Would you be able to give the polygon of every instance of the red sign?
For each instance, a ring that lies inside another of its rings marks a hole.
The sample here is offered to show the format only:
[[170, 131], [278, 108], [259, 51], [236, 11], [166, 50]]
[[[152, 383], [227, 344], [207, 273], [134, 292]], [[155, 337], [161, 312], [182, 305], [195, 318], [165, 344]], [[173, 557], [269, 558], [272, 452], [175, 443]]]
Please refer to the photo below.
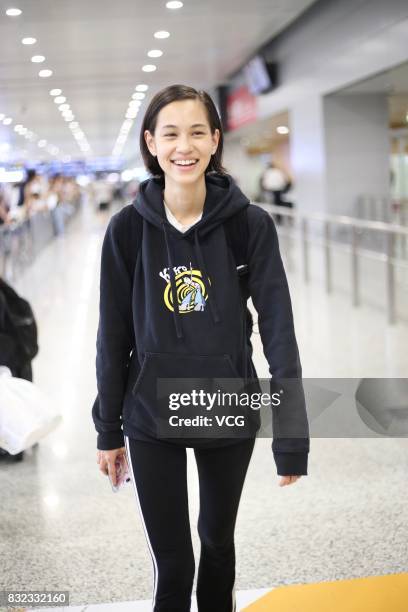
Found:
[[257, 117], [256, 112], [256, 97], [251, 94], [246, 86], [241, 86], [227, 97], [227, 125], [229, 130], [233, 130], [244, 125], [255, 121]]

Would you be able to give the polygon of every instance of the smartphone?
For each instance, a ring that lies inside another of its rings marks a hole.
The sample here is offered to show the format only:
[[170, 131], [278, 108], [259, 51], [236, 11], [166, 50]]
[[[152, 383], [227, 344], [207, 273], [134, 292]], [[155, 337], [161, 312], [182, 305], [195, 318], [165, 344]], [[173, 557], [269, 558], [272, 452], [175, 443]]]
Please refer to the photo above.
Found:
[[127, 483], [131, 481], [127, 460], [125, 454], [120, 454], [116, 459], [115, 465], [116, 471], [116, 485], [113, 485], [110, 475], [109, 478], [113, 492], [117, 492]]

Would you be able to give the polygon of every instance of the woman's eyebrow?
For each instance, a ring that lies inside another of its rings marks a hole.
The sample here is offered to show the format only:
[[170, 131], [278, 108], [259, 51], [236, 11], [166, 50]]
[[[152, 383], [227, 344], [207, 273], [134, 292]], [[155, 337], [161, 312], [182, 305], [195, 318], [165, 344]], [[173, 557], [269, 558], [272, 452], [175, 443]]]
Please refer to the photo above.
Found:
[[[175, 129], [177, 129], [178, 126], [172, 124], [168, 124], [164, 126], [163, 125], [162, 129], [170, 128]], [[201, 127], [205, 128], [207, 126], [204, 124], [198, 123], [191, 125], [191, 128]]]

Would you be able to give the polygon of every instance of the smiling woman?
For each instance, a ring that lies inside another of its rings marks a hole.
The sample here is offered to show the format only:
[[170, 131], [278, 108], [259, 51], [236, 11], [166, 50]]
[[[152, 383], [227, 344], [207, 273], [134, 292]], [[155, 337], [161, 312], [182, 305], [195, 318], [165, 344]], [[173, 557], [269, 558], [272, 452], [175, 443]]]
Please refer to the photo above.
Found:
[[140, 149], [146, 166], [153, 176], [163, 177], [168, 167], [168, 156], [172, 150], [175, 156], [169, 161], [189, 160], [186, 156], [195, 151], [198, 155], [192, 160], [200, 162], [197, 172], [226, 172], [221, 163], [223, 151], [223, 137], [220, 119], [216, 107], [208, 94], [183, 85], [173, 85], [159, 92], [151, 101], [144, 117], [140, 135]]
[[[114, 478], [116, 456], [126, 453], [154, 567], [153, 611], [190, 612], [195, 567], [189, 520], [186, 471], [186, 447], [194, 448], [200, 483], [200, 515], [198, 528], [202, 552], [198, 569], [197, 590], [198, 610], [236, 611], [234, 588], [235, 574], [234, 530], [241, 494], [260, 423], [257, 410], [240, 421], [235, 413], [224, 427], [219, 403], [212, 408], [214, 419], [200, 420], [197, 406], [189, 405], [187, 419], [173, 427], [166, 392], [157, 389], [158, 382], [183, 383], [183, 390], [192, 392], [189, 383], [199, 390], [220, 379], [256, 379], [248, 321], [247, 300], [250, 294], [259, 316], [259, 328], [272, 375], [280, 379], [301, 377], [301, 368], [294, 331], [290, 299], [273, 220], [264, 209], [251, 204], [222, 165], [223, 140], [221, 121], [208, 93], [182, 85], [173, 85], [157, 93], [149, 103], [140, 131], [140, 146], [145, 165], [153, 176], [140, 184], [136, 200], [111, 218], [102, 247], [100, 311], [97, 345], [98, 396], [92, 412], [98, 433], [99, 467]], [[274, 439], [272, 448], [282, 486], [290, 484], [306, 473], [309, 442], [304, 396], [301, 389], [290, 407], [296, 425], [304, 424], [304, 438]], [[247, 273], [247, 284], [242, 283], [240, 273]]]
[[207, 93], [182, 85], [173, 85], [159, 92], [152, 100], [146, 112], [141, 129], [140, 142], [141, 150], [146, 166], [152, 174], [165, 180], [165, 188], [163, 194], [165, 204], [177, 220], [183, 224], [202, 213], [206, 193], [205, 176], [212, 172], [225, 173], [222, 163], [223, 143], [221, 123], [213, 101]]

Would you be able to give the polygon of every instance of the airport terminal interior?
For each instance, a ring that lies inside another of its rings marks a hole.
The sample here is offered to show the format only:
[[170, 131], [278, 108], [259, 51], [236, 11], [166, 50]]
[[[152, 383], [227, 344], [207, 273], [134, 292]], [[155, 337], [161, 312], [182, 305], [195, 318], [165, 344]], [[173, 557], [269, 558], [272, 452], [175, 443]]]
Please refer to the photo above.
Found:
[[[100, 303], [102, 245], [111, 219], [138, 198], [144, 183], [152, 179], [140, 150], [140, 132], [145, 113], [156, 93], [179, 83], [208, 93], [215, 105], [224, 136], [223, 166], [247, 199], [273, 219], [289, 290], [305, 389], [310, 441], [307, 473], [288, 486], [280, 486], [269, 435], [258, 435], [242, 491], [235, 529], [236, 574], [228, 608], [211, 607], [214, 612], [408, 612], [408, 45], [408, 4], [402, 0], [259, 0], [157, 1], [0, 0], [0, 610], [66, 610], [94, 612], [184, 612], [157, 600], [157, 569], [135, 487], [129, 481], [115, 493], [96, 461], [98, 437], [91, 411], [98, 391], [95, 366]], [[200, 509], [200, 486], [193, 448], [187, 447], [188, 508], [197, 569], [201, 544], [197, 528]], [[247, 304], [253, 317], [252, 358], [259, 379], [272, 377], [258, 310], [250, 296]], [[24, 326], [32, 350], [23, 365], [13, 362], [10, 348]], [[70, 599], [21, 599], [7, 600], [7, 593], [65, 593]], [[196, 601], [197, 571], [191, 599], [191, 612], [210, 612]], [[27, 307], [36, 324], [27, 325]], [[278, 312], [271, 294], [270, 314]]]

